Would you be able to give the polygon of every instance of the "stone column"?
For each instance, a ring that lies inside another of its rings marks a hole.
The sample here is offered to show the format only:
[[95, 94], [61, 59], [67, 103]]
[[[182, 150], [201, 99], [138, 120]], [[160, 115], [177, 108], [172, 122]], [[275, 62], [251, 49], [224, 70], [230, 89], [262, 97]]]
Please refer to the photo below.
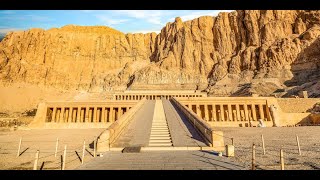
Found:
[[81, 108], [81, 115], [80, 122], [84, 123], [85, 121], [85, 109]]
[[256, 121], [257, 119], [256, 111], [255, 106], [254, 104], [251, 104], [252, 114], [253, 118], [252, 116], [253, 119], [252, 120]]
[[114, 123], [113, 122], [115, 121], [114, 116], [114, 109], [113, 108], [115, 107], [110, 107], [110, 122]]
[[77, 113], [76, 122], [80, 122], [81, 111], [80, 113], [81, 110], [81, 107], [78, 107], [77, 109]]
[[106, 121], [105, 111], [105, 107], [102, 107], [101, 120], [102, 123], [105, 123]]
[[99, 108], [97, 108], [96, 123], [97, 121], [97, 123], [101, 121], [102, 123], [102, 118], [101, 120], [102, 114], [102, 108], [97, 109]]
[[228, 121], [232, 121], [233, 118], [232, 113], [232, 108], [231, 104], [228, 104]]
[[208, 104], [204, 104], [205, 118], [206, 121], [209, 121], [209, 115], [208, 112], [209, 114], [208, 109]]
[[270, 114], [273, 122], [273, 126], [276, 127], [278, 127], [280, 125], [279, 120], [280, 114], [279, 116], [278, 108], [273, 104], [271, 104], [269, 108], [270, 108]]
[[69, 123], [73, 122], [72, 121], [73, 107], [69, 107], [69, 111], [68, 120], [67, 122]]
[[240, 121], [244, 121], [245, 119], [245, 115], [244, 110], [240, 110]]
[[123, 115], [123, 111], [122, 107], [117, 108], [119, 109], [118, 113], [119, 111], [118, 115], [118, 119], [121, 119], [119, 118]]
[[239, 104], [236, 104], [236, 112], [237, 116], [236, 116], [238, 121], [241, 121], [240, 106]]
[[259, 108], [260, 118], [264, 121], [265, 120], [263, 108], [262, 104], [259, 104]]
[[88, 122], [91, 123], [92, 119], [92, 112], [94, 111], [90, 109], [92, 108], [89, 108], [88, 113]]
[[224, 112], [225, 114], [223, 104], [221, 104], [220, 107], [220, 115], [221, 113], [220, 118], [221, 116], [221, 121], [225, 121]]
[[61, 112], [62, 108], [61, 107], [59, 111], [58, 109], [56, 115], [57, 113], [56, 122], [57, 123], [59, 123], [61, 118], [61, 114], [62, 110]]
[[201, 118], [202, 118], [201, 115], [200, 105], [198, 104], [196, 104], [196, 114]]
[[53, 107], [52, 117], [51, 122], [55, 122], [56, 112], [57, 108], [55, 107]]
[[88, 122], [89, 120], [89, 107], [86, 107], [85, 112], [85, 118], [84, 122]]
[[247, 104], [244, 104], [244, 111], [245, 117], [245, 121], [249, 121], [249, 117], [248, 106]]
[[212, 104], [212, 115], [213, 121], [217, 121], [216, 111], [216, 107], [215, 104]]
[[72, 112], [73, 117], [72, 118], [72, 122], [76, 122], [76, 114], [77, 116], [76, 112], [76, 108], [73, 108], [73, 114]]
[[59, 123], [63, 123], [64, 121], [64, 115], [65, 107], [61, 107], [61, 110], [59, 119]]
[[94, 107], [93, 112], [93, 123], [94, 123], [98, 122], [96, 121], [97, 117], [97, 107]]

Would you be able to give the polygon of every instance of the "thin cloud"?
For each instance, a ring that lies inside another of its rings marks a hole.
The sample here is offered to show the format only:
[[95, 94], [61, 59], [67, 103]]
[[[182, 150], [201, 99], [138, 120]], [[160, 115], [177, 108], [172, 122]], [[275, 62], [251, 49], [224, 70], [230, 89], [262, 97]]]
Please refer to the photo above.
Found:
[[28, 20], [42, 22], [47, 22], [52, 21], [55, 19], [44, 16], [33, 15], [29, 14], [29, 15], [20, 16], [14, 15], [0, 16], [1, 19], [9, 20], [20, 21], [26, 21]]
[[128, 19], [112, 19], [106, 16], [102, 15], [96, 15], [97, 18], [103, 22], [108, 26], [114, 25], [121, 24], [128, 21]]
[[165, 15], [163, 11], [155, 10], [116, 10], [112, 12], [122, 15], [125, 15], [133, 18], [140, 19], [144, 20], [150, 23], [160, 25], [162, 24], [161, 18], [164, 14]]
[[15, 28], [0, 28], [0, 35], [5, 35], [9, 32], [16, 31], [21, 31], [21, 29]]

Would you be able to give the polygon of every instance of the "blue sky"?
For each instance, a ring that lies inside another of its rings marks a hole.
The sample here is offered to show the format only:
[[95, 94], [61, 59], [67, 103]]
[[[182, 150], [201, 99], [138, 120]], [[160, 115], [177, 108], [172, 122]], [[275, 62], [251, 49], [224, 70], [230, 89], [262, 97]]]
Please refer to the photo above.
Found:
[[32, 28], [38, 28], [49, 29], [55, 27], [61, 27], [70, 24], [88, 26], [102, 25], [111, 27], [125, 33], [136, 33], [140, 32], [142, 33], [153, 32], [160, 33], [161, 28], [165, 26], [167, 22], [173, 22], [176, 17], [181, 17], [184, 22], [204, 15], [217, 16], [219, 12], [230, 12], [230, 10], [0, 10], [0, 35], [9, 32], [9, 31], [24, 30]]

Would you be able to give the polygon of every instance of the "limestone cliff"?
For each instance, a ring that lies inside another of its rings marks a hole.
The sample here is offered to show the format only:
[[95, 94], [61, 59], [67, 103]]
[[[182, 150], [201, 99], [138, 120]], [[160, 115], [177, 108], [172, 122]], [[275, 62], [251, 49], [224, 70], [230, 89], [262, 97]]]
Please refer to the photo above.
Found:
[[[130, 88], [147, 87], [153, 85], [181, 84], [193, 89], [197, 86], [213, 95], [246, 95], [252, 93], [267, 95], [283, 89], [287, 94], [293, 94], [305, 87], [311, 89], [317, 89], [313, 85], [318, 84], [320, 62], [319, 57], [320, 11], [308, 11], [296, 10], [292, 11], [266, 10], [240, 10], [229, 13], [221, 13], [216, 17], [205, 16], [190, 21], [182, 22], [181, 18], [176, 18], [174, 22], [166, 24], [159, 34], [152, 33], [146, 34], [124, 34], [116, 30], [104, 26], [86, 27], [69, 25], [61, 28], [56, 28], [45, 31], [41, 29], [32, 29], [25, 31], [9, 33], [0, 43], [0, 82], [7, 85], [16, 82], [23, 82], [65, 89], [93, 91], [97, 92]], [[311, 96], [319, 96], [320, 92], [312, 91]]]

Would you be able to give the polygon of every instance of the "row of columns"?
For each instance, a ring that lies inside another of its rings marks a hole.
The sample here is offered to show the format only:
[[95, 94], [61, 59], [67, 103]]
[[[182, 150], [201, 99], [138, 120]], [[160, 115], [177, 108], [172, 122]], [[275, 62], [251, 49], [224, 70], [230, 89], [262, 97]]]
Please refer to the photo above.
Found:
[[46, 122], [60, 122], [58, 123], [85, 122], [98, 123], [100, 122], [104, 123], [109, 122], [113, 122], [120, 118], [123, 114], [131, 108], [132, 107], [97, 107], [99, 106], [91, 107], [82, 107], [78, 106], [80, 107], [52, 107], [47, 109], [47, 113]]
[[[249, 121], [249, 120], [253, 121], [257, 121], [258, 119], [262, 119], [268, 121], [270, 121], [270, 117], [269, 110], [265, 107], [268, 107], [264, 104], [229, 104], [231, 103], [225, 104], [206, 104], [202, 105], [198, 104], [193, 104], [189, 103], [188, 105], [187, 103], [188, 108], [192, 110], [200, 117], [207, 121]], [[258, 111], [256, 110], [256, 106], [258, 106]], [[200, 106], [204, 106], [203, 110]], [[211, 106], [211, 110], [209, 110], [209, 106]], [[232, 106], [236, 106], [233, 109]], [[242, 107], [240, 110], [240, 106]], [[195, 105], [195, 110], [194, 108]]]
[[160, 99], [169, 99], [173, 97], [202, 97], [202, 95], [201, 94], [197, 95], [192, 94], [188, 94], [186, 95], [114, 95], [114, 99], [117, 100], [140, 100], [145, 97], [147, 97], [145, 98], [151, 100]]

